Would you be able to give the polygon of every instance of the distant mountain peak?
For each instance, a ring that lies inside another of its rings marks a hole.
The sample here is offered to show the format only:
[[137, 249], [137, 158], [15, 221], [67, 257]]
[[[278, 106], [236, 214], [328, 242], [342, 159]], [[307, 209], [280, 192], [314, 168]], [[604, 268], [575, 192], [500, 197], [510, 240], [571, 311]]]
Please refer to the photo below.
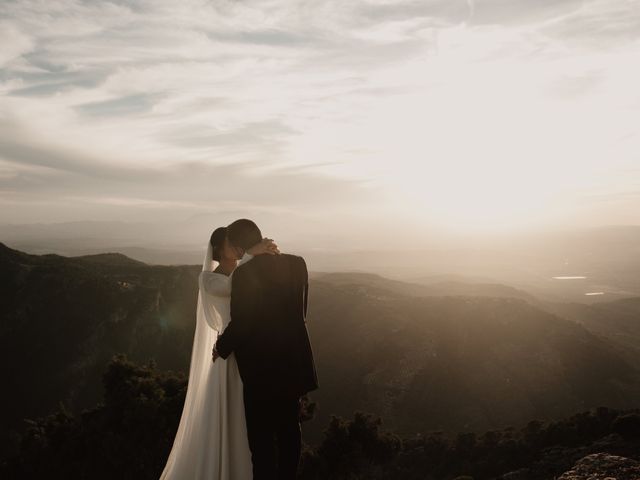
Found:
[[125, 265], [147, 265], [146, 263], [131, 258], [123, 254], [116, 252], [109, 252], [105, 253], [68, 257], [68, 258], [92, 264]]
[[0, 259], [7, 259], [11, 261], [15, 261], [29, 263], [45, 263], [62, 261], [79, 262], [84, 264], [93, 265], [128, 266], [142, 266], [147, 264], [129, 257], [121, 253], [113, 252], [75, 256], [66, 256], [55, 254], [34, 255], [18, 250], [12, 248], [1, 242], [0, 243]]
[[19, 252], [19, 251], [12, 249], [5, 244], [1, 242], [0, 243], [0, 251], [5, 252]]
[[9, 259], [15, 260], [16, 259], [26, 259], [32, 256], [22, 251], [13, 249], [0, 241], [0, 260]]

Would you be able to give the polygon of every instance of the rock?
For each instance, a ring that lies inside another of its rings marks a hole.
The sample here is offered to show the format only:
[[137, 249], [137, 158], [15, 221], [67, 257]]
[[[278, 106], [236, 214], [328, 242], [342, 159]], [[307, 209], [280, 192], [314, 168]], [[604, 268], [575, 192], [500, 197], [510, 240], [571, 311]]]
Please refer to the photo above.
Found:
[[618, 456], [601, 452], [588, 455], [578, 460], [572, 469], [562, 474], [557, 480], [636, 480], [640, 479], [640, 462], [626, 457]]
[[522, 468], [517, 470], [509, 472], [500, 476], [498, 480], [529, 480], [530, 476], [530, 468]]

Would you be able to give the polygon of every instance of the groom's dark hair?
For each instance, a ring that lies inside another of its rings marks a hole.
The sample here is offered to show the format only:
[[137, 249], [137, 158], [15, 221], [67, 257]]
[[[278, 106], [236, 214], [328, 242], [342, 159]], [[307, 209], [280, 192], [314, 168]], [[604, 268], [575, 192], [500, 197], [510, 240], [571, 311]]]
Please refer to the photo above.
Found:
[[239, 219], [230, 224], [227, 228], [227, 237], [232, 245], [239, 247], [246, 250], [258, 243], [262, 241], [262, 233], [256, 224], [252, 221], [248, 219]]

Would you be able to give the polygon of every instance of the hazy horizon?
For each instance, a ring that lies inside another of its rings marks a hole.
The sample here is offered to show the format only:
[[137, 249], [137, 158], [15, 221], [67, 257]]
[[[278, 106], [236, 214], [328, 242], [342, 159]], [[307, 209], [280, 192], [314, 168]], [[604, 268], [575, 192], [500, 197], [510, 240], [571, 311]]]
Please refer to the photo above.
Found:
[[[637, 273], [640, 269], [640, 226], [629, 225], [555, 231], [551, 233], [532, 235], [527, 233], [484, 236], [442, 236], [422, 239], [407, 237], [403, 247], [398, 247], [398, 242], [389, 244], [374, 235], [361, 244], [350, 243], [339, 237], [306, 235], [296, 237], [276, 228], [265, 229], [264, 234], [275, 239], [283, 252], [303, 255], [311, 273], [354, 272], [371, 273], [392, 279], [415, 283], [461, 282], [465, 284], [499, 284], [517, 289], [545, 300], [592, 303], [640, 296], [640, 284]], [[66, 256], [78, 256], [117, 252], [148, 264], [161, 265], [199, 265], [202, 261], [206, 245], [207, 227], [200, 222], [167, 225], [146, 223], [106, 222], [84, 222], [3, 226], [0, 241], [11, 248], [39, 255], [53, 253]]]

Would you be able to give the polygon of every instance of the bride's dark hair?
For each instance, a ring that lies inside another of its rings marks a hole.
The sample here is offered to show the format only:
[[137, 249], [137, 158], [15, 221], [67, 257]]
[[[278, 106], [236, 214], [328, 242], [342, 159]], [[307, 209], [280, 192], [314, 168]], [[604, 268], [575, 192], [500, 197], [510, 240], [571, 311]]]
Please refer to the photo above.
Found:
[[227, 227], [219, 227], [212, 232], [210, 239], [210, 243], [212, 247], [212, 260], [220, 262], [220, 253], [224, 243], [227, 233]]

